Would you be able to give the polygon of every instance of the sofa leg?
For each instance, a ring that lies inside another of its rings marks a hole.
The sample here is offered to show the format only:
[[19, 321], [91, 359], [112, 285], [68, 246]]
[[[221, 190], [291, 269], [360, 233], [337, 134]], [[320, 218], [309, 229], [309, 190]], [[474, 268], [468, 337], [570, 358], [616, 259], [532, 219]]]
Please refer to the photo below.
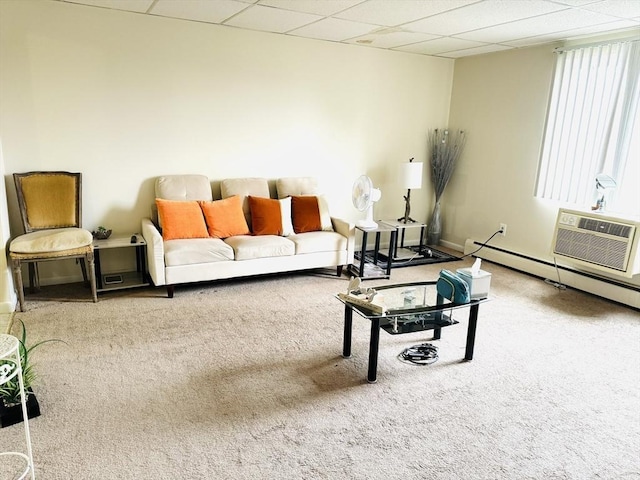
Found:
[[342, 276], [343, 268], [343, 267], [344, 266], [341, 265], [337, 266], [337, 275], [338, 277]]
[[168, 298], [173, 298], [174, 296], [174, 286], [172, 285], [167, 285], [167, 292]]

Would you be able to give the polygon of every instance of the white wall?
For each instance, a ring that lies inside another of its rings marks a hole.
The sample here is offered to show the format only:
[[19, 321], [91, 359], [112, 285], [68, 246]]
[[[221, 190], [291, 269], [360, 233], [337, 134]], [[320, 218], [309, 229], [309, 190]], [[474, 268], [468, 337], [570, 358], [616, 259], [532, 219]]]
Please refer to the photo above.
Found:
[[[0, 255], [0, 315], [13, 312], [15, 308], [17, 297], [14, 290], [12, 272], [7, 256]], [[0, 244], [5, 252], [11, 237], [9, 225], [7, 198], [4, 183], [0, 183]], [[0, 139], [0, 175], [4, 175], [5, 168], [2, 150], [2, 143]], [[4, 330], [0, 330], [0, 333], [4, 333]]]
[[549, 222], [555, 220], [555, 208], [540, 203], [533, 196], [555, 57], [551, 46], [509, 51], [460, 59], [456, 61], [450, 124], [459, 126], [468, 132], [467, 143], [462, 158], [445, 193], [443, 204], [446, 219], [445, 230], [447, 240], [462, 245], [466, 238], [486, 239], [499, 228], [499, 223], [506, 223], [508, 228], [506, 237], [493, 239], [500, 245], [539, 255], [547, 255], [552, 233]]
[[[360, 216], [351, 205], [351, 186], [357, 176], [366, 172], [384, 192], [374, 214], [378, 218], [397, 218], [404, 213], [403, 193], [395, 181], [399, 164], [412, 157], [425, 162], [427, 129], [447, 123], [453, 77], [452, 60], [305, 39], [44, 0], [0, 1], [0, 131], [3, 141], [12, 235], [20, 232], [11, 173], [32, 170], [67, 170], [83, 172], [84, 226], [92, 230], [101, 224], [123, 233], [139, 231], [140, 218], [147, 216], [153, 199], [153, 180], [157, 175], [176, 173], [203, 173], [214, 179], [255, 175], [270, 178], [298, 175], [317, 176], [335, 214], [354, 220]], [[412, 217], [427, 220], [433, 197], [425, 168], [425, 189], [412, 191]], [[44, 264], [42, 282], [47, 284], [47, 277], [65, 277], [68, 273]]]
[[[546, 114], [556, 58], [553, 44], [537, 47], [464, 58], [456, 60], [452, 98], [450, 124], [468, 130], [468, 140], [462, 158], [443, 197], [444, 231], [443, 238], [452, 244], [464, 245], [466, 238], [484, 242], [498, 229], [501, 222], [507, 224], [507, 236], [495, 236], [490, 244], [517, 253], [552, 262], [550, 250], [559, 205], [555, 202], [543, 201], [534, 197], [537, 171], [543, 138]], [[618, 278], [616, 280], [639, 285], [640, 279]]]

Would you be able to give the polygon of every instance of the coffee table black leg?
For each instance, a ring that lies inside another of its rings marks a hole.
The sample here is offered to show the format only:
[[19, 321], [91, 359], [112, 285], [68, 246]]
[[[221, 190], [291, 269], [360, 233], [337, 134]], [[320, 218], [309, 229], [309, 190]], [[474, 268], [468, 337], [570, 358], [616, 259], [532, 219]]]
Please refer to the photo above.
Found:
[[465, 360], [469, 361], [473, 359], [477, 321], [478, 314], [479, 308], [479, 303], [471, 306], [470, 310], [469, 319], [467, 338], [465, 356]]
[[377, 380], [377, 365], [379, 345], [380, 327], [380, 318], [373, 318], [371, 321], [371, 331], [369, 355], [369, 361], [368, 374], [367, 378], [369, 383], [375, 383]]
[[343, 357], [348, 359], [351, 355], [352, 331], [352, 315], [353, 311], [351, 307], [345, 306], [344, 321], [344, 326], [343, 349]]

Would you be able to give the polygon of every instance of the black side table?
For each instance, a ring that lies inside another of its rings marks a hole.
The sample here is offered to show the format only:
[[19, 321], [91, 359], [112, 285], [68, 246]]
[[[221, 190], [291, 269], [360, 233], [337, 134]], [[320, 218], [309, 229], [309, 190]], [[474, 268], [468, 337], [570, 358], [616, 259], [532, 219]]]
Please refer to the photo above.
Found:
[[[359, 265], [349, 265], [349, 273], [362, 279], [385, 278], [390, 278], [392, 264], [391, 259], [396, 247], [397, 235], [397, 228], [380, 222], [377, 227], [371, 228], [367, 228], [360, 226], [356, 226], [356, 229], [362, 232], [362, 239]], [[385, 269], [378, 265], [380, 244], [381, 234], [384, 232], [389, 232], [390, 236], [388, 260]], [[375, 244], [373, 254], [372, 262], [368, 262], [366, 258], [368, 234], [375, 233]]]

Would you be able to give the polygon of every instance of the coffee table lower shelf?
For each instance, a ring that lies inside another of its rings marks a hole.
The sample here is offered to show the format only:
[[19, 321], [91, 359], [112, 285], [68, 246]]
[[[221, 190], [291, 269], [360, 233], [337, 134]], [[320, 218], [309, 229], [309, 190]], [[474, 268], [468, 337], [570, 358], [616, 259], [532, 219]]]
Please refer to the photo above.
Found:
[[[438, 295], [437, 306], [428, 308], [423, 311], [405, 315], [398, 315], [380, 316], [368, 315], [351, 304], [344, 302], [344, 320], [343, 357], [347, 358], [351, 357], [353, 312], [357, 313], [371, 322], [367, 381], [374, 384], [377, 380], [377, 368], [380, 332], [381, 329], [391, 334], [402, 334], [430, 330], [434, 330], [433, 339], [437, 340], [441, 338], [441, 329], [459, 323], [444, 312], [452, 309], [469, 308], [465, 355], [464, 359], [470, 362], [473, 358], [479, 307], [480, 303], [487, 301], [487, 299], [473, 300], [467, 304], [443, 304], [443, 299]], [[388, 289], [394, 286], [387, 286]]]

